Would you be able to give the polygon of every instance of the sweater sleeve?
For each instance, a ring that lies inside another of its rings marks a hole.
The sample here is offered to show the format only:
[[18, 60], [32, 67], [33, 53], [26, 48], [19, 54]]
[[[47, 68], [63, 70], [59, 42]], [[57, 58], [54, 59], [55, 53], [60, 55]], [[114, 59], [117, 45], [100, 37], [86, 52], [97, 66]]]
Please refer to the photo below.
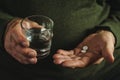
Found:
[[7, 25], [8, 22], [14, 18], [15, 17], [13, 17], [8, 14], [1, 11], [0, 12], [0, 48], [3, 49], [4, 48], [3, 44], [4, 46], [4, 35]]
[[112, 1], [109, 0], [109, 4], [111, 8], [110, 9], [110, 15], [109, 13], [108, 19], [106, 19], [103, 23], [99, 24], [101, 25], [97, 27], [106, 27], [110, 29], [110, 31], [112, 31], [115, 37], [116, 41], [115, 47], [118, 48], [120, 48], [120, 1], [118, 0], [110, 0]]

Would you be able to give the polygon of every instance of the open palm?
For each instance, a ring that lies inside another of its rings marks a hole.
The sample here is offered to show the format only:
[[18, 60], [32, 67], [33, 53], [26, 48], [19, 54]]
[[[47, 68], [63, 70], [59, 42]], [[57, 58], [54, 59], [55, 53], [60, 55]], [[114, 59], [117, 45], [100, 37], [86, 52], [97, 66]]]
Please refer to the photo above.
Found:
[[[65, 67], [75, 68], [78, 67], [82, 68], [94, 63], [97, 61], [99, 61], [98, 63], [102, 62], [98, 60], [102, 59], [100, 58], [104, 59], [103, 58], [109, 62], [113, 62], [114, 60], [113, 51], [114, 53], [114, 47], [115, 41], [114, 37], [112, 33], [108, 31], [102, 31], [104, 30], [100, 31], [96, 33], [90, 35], [84, 39], [82, 43], [80, 43], [77, 47], [72, 50], [61, 50], [63, 49], [58, 50], [54, 56], [53, 55], [54, 61], [55, 64], [59, 64]], [[84, 53], [82, 51], [83, 46], [88, 46], [88, 50]]]

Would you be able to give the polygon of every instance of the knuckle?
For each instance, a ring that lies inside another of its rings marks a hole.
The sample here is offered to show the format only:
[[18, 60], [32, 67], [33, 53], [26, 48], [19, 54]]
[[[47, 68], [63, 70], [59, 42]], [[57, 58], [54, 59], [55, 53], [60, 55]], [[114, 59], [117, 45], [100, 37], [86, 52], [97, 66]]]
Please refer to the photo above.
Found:
[[56, 54], [52, 56], [54, 57], [52, 58], [57, 58], [58, 56], [58, 54]]

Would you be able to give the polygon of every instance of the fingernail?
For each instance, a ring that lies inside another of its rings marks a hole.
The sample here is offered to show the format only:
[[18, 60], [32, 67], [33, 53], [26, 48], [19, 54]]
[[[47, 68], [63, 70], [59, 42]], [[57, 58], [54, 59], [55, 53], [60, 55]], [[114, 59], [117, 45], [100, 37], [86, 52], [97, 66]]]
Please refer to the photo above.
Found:
[[28, 55], [31, 57], [34, 57], [38, 55], [36, 53], [32, 51], [32, 53], [31, 51]]
[[30, 62], [33, 64], [37, 63], [37, 59], [36, 58], [32, 58], [31, 60], [30, 58]]
[[22, 42], [22, 44], [21, 45], [25, 47], [29, 47], [28, 46], [27, 42]]

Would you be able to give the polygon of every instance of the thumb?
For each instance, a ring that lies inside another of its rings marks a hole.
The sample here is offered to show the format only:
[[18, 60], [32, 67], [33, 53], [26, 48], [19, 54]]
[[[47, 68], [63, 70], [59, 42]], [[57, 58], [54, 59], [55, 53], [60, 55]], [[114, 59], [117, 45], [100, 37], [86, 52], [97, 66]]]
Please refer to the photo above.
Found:
[[103, 49], [102, 52], [102, 54], [105, 60], [111, 63], [114, 62], [114, 55], [113, 57], [114, 49], [114, 45], [113, 45], [109, 43], [107, 44], [106, 45]]

